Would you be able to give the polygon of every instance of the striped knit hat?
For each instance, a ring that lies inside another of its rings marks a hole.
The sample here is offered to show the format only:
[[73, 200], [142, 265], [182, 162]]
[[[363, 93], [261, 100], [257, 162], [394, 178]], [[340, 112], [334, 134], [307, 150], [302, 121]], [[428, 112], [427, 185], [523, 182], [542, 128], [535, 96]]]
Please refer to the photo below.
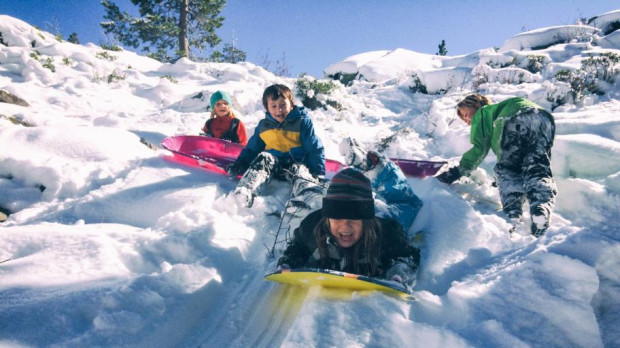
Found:
[[355, 169], [348, 168], [339, 172], [332, 178], [326, 194], [323, 199], [322, 214], [325, 217], [335, 219], [347, 219], [354, 220], [371, 219], [375, 217], [374, 204], [370, 180], [363, 175], [363, 173]]

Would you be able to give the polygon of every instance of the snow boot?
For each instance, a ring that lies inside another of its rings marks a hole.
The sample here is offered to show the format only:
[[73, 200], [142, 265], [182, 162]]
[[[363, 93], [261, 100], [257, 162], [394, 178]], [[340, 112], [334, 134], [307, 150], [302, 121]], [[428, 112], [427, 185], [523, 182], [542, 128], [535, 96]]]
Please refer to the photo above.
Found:
[[509, 232], [511, 235], [516, 232], [517, 228], [522, 224], [522, 217], [518, 216], [520, 217], [512, 217], [508, 219], [508, 221], [511, 226], [509, 230]]
[[241, 178], [234, 192], [235, 196], [239, 197], [238, 201], [247, 207], [251, 207], [253, 203], [253, 198], [259, 190], [261, 186], [267, 183], [271, 178], [272, 174], [275, 170], [277, 163], [277, 159], [269, 153], [265, 152], [261, 152], [250, 165]]
[[367, 151], [360, 145], [358, 141], [348, 136], [347, 138], [343, 139], [339, 145], [340, 152], [345, 158], [345, 164], [355, 168], [365, 173], [371, 180], [375, 177], [372, 172], [380, 173], [384, 168], [386, 161], [385, 156], [374, 151]]
[[348, 166], [354, 167], [363, 171], [367, 169], [367, 162], [366, 164], [367, 156], [367, 152], [359, 143], [355, 138], [347, 137], [341, 141], [339, 145], [339, 150], [340, 154], [344, 156], [344, 163]]
[[504, 211], [507, 217], [507, 221], [511, 226], [508, 232], [512, 235], [517, 229], [521, 224], [523, 220], [522, 217], [522, 212], [519, 210], [516, 209], [512, 210]]
[[250, 190], [248, 188], [241, 186], [242, 187], [237, 187], [233, 193], [233, 194], [238, 205], [249, 208], [253, 205], [253, 202], [254, 196]]
[[542, 205], [534, 207], [530, 210], [531, 214], [531, 234], [536, 238], [540, 237], [545, 233], [549, 226], [551, 212], [546, 210]]
[[292, 183], [292, 193], [291, 191], [292, 201], [302, 202], [306, 202], [309, 208], [319, 208], [321, 204], [308, 204], [309, 200], [313, 196], [318, 196], [319, 202], [324, 192], [324, 183], [319, 179], [311, 175], [307, 167], [301, 164], [293, 164], [288, 172], [290, 177], [289, 179]]

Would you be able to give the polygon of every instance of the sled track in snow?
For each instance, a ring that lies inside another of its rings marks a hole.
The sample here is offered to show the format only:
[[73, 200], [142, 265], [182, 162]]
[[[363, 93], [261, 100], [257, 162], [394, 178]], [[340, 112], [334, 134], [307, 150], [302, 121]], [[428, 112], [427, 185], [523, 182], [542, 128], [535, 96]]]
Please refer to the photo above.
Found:
[[279, 346], [286, 336], [302, 306], [309, 290], [297, 287], [278, 285], [264, 281], [262, 274], [254, 274], [242, 283], [235, 293], [228, 297], [230, 302], [220, 307], [220, 313], [212, 317], [209, 323], [205, 323], [206, 329], [197, 342], [199, 347], [212, 347], [216, 346], [237, 347], [270, 347]]

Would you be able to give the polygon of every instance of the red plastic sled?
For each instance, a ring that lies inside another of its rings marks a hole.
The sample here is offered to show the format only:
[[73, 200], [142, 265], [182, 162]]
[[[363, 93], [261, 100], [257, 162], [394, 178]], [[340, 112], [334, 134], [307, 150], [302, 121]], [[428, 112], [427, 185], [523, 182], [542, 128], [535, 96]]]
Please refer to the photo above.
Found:
[[[187, 135], [167, 137], [161, 142], [161, 146], [165, 149], [173, 153], [172, 159], [177, 162], [192, 166], [200, 166], [217, 173], [226, 174], [226, 168], [234, 162], [245, 146], [220, 139], [203, 136]], [[435, 175], [446, 162], [398, 159], [390, 159], [399, 166], [407, 176], [422, 178]], [[333, 175], [346, 167], [336, 160], [326, 159], [326, 172]]]

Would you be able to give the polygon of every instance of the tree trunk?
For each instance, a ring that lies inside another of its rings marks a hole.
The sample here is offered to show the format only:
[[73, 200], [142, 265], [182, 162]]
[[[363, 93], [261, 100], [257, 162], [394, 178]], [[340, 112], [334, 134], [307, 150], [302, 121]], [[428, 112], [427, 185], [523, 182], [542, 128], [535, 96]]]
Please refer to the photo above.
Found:
[[189, 55], [188, 27], [189, 0], [181, 0], [179, 1], [181, 8], [180, 7], [179, 26], [179, 53], [180, 57], [188, 57]]

